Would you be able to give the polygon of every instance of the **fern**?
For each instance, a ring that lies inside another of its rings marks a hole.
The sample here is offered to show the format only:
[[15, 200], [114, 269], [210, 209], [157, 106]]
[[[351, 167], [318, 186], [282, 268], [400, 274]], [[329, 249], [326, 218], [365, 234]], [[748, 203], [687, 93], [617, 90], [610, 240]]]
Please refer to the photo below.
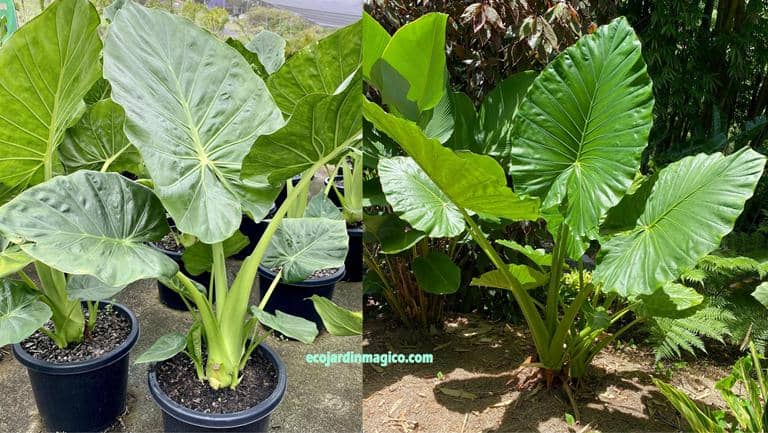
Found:
[[705, 344], [702, 338], [708, 338], [722, 342], [726, 336], [730, 334], [728, 323], [736, 319], [730, 311], [714, 306], [707, 305], [690, 316], [676, 319], [660, 317], [652, 319], [649, 330], [649, 342], [654, 348], [656, 360], [675, 358], [681, 357], [684, 351], [696, 356], [696, 350], [706, 352]]

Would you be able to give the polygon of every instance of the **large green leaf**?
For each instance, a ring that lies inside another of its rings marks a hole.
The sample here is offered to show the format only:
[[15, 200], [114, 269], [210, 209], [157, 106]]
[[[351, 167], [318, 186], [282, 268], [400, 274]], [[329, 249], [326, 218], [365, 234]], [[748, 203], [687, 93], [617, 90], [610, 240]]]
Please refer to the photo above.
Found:
[[10, 344], [17, 344], [32, 334], [49, 320], [52, 314], [50, 308], [39, 299], [39, 293], [28, 287], [23, 282], [7, 279], [0, 279], [0, 347]]
[[320, 316], [323, 324], [330, 334], [336, 336], [348, 336], [361, 335], [363, 330], [363, 319], [362, 312], [353, 312], [340, 307], [327, 298], [313, 294], [309, 299], [312, 301], [317, 312]]
[[110, 99], [105, 99], [93, 104], [74, 127], [69, 129], [59, 149], [61, 160], [66, 170], [72, 172], [82, 169], [93, 170], [102, 170], [106, 165], [110, 171], [140, 174], [141, 158], [136, 148], [131, 145], [123, 130], [125, 122], [125, 114], [122, 108]]
[[414, 229], [396, 215], [392, 214], [386, 214], [382, 215], [365, 215], [365, 237], [372, 237], [380, 246], [382, 254], [396, 254], [409, 249], [417, 243], [426, 237], [425, 233]]
[[[418, 112], [423, 112], [436, 106], [445, 93], [447, 76], [446, 69], [445, 40], [446, 26], [448, 15], [440, 13], [429, 13], [401, 27], [391, 38], [377, 61], [365, 60], [365, 65], [372, 64], [370, 74], [372, 83], [382, 92], [386, 104], [395, 106], [404, 114], [413, 119], [413, 113], [406, 113], [402, 103], [390, 102], [407, 100], [414, 103]], [[396, 93], [407, 92], [403, 95], [395, 95], [391, 88], [396, 87]]]
[[442, 295], [455, 293], [459, 288], [461, 280], [461, 272], [458, 266], [446, 255], [440, 252], [434, 251], [430, 251], [427, 255], [418, 257], [413, 261], [412, 266], [414, 274], [421, 290], [429, 293]]
[[252, 306], [250, 311], [258, 320], [261, 324], [278, 332], [286, 336], [297, 340], [307, 344], [311, 344], [317, 336], [319, 332], [315, 323], [304, 318], [287, 314], [277, 309], [274, 315]]
[[7, 240], [0, 236], [0, 278], [2, 278], [15, 273], [21, 270], [28, 265], [33, 262], [34, 259], [22, 251], [20, 247], [7, 241]]
[[328, 95], [336, 93], [339, 87], [360, 65], [362, 56], [361, 43], [361, 24], [358, 22], [338, 30], [317, 42], [307, 46], [289, 58], [285, 64], [275, 73], [269, 77], [267, 84], [281, 110], [288, 116], [292, 114], [299, 101], [306, 96], [315, 93]]
[[705, 298], [694, 289], [678, 283], [669, 283], [653, 292], [652, 294], [638, 296], [643, 302], [640, 308], [641, 314], [652, 317], [661, 317], [678, 318], [685, 317], [693, 313], [693, 309], [700, 305]]
[[506, 178], [502, 168], [492, 157], [466, 152], [455, 152], [443, 146], [435, 139], [428, 139], [415, 123], [386, 113], [378, 105], [366, 100], [362, 103], [364, 115], [376, 128], [385, 133], [398, 143], [450, 200], [454, 205], [482, 214], [513, 220], [532, 220], [538, 217], [538, 199], [518, 196], [506, 184]]
[[542, 198], [542, 207], [547, 208], [566, 202], [565, 220], [574, 236], [595, 239], [598, 224], [609, 208], [617, 204], [630, 186], [640, 163], [641, 152], [646, 147], [652, 120], [653, 97], [650, 78], [641, 54], [640, 43], [626, 19], [620, 18], [598, 29], [595, 34], [584, 37], [557, 57], [535, 80], [517, 111], [507, 148], [502, 154], [510, 153], [511, 159], [510, 171], [517, 191]]
[[279, 35], [273, 32], [266, 30], [261, 30], [245, 47], [250, 51], [256, 53], [261, 64], [265, 69], [268, 74], [273, 74], [285, 63], [285, 51], [286, 41]]
[[345, 221], [320, 218], [285, 218], [272, 238], [263, 259], [263, 265], [270, 268], [282, 268], [284, 281], [289, 282], [304, 281], [316, 271], [331, 268], [338, 268], [343, 266], [348, 250], [348, 237]]
[[125, 286], [111, 286], [104, 283], [98, 279], [90, 275], [71, 275], [67, 282], [67, 294], [69, 298], [74, 300], [97, 301], [111, 298], [124, 289]]
[[44, 181], [58, 167], [55, 152], [67, 128], [77, 121], [82, 112], [84, 96], [101, 75], [99, 57], [102, 45], [98, 33], [100, 20], [95, 8], [86, 0], [57, 0], [36, 17], [13, 34], [0, 51], [0, 133], [0, 204], [28, 187]]
[[221, 242], [230, 237], [240, 225], [243, 210], [259, 220], [267, 214], [278, 191], [265, 191], [261, 195], [255, 185], [244, 185], [240, 178], [242, 160], [255, 140], [280, 128], [284, 123], [281, 114], [263, 82], [240, 55], [208, 32], [185, 19], [160, 10], [146, 8], [129, 1], [119, 12], [109, 30], [104, 50], [104, 72], [112, 87], [112, 98], [126, 110], [126, 135], [141, 153], [158, 195], [181, 231], [196, 236], [205, 243]]
[[374, 65], [379, 59], [383, 53], [391, 39], [389, 34], [377, 21], [364, 11], [361, 24], [362, 28], [362, 40], [366, 42], [362, 46], [362, 66], [363, 74], [366, 79], [370, 79], [372, 69]]
[[465, 223], [462, 215], [459, 210], [418, 165], [411, 157], [393, 157], [379, 160], [378, 169], [382, 188], [393, 210], [399, 213], [401, 218], [408, 222], [416, 229], [426, 233], [431, 237], [456, 237], [464, 231]]
[[92, 275], [110, 286], [124, 286], [139, 279], [169, 277], [177, 273], [177, 266], [169, 257], [145, 244], [162, 238], [169, 230], [164, 209], [152, 191], [117, 174], [80, 171], [71, 175], [58, 177], [29, 189], [0, 208], [0, 230], [21, 247], [25, 253], [50, 266], [66, 273], [78, 275]]
[[765, 165], [765, 157], [750, 149], [745, 149], [727, 157], [719, 153], [711, 155], [701, 154], [683, 159], [662, 170], [634, 230], [614, 237], [605, 244], [601, 252], [604, 256], [593, 274], [594, 280], [603, 283], [606, 290], [613, 290], [623, 295], [648, 294], [676, 279], [684, 269], [692, 267], [704, 256], [717, 248], [723, 236], [730, 232], [747, 199], [751, 197]]
[[362, 90], [360, 73], [356, 72], [348, 78], [345, 89], [335, 95], [313, 94], [301, 99], [286, 126], [272, 135], [260, 137], [253, 146], [243, 163], [243, 177], [250, 179], [260, 179], [267, 177], [271, 184], [278, 184], [310, 168], [318, 161], [334, 152], [342, 146], [349, 145], [362, 134], [361, 111]]

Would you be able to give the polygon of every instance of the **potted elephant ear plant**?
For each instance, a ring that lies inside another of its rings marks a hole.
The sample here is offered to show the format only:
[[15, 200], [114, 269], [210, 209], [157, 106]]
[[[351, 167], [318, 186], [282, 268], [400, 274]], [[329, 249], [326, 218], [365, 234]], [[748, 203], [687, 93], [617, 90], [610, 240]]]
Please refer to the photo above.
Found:
[[[228, 278], [223, 244], [238, 230], [244, 211], [259, 221], [267, 215], [283, 182], [300, 173], [313, 173], [337, 158], [359, 139], [361, 114], [359, 78], [330, 95], [311, 95], [300, 99], [286, 125], [282, 111], [265, 84], [240, 53], [184, 18], [127, 1], [114, 17], [105, 42], [104, 61], [105, 76], [112, 86], [112, 97], [126, 112], [125, 133], [141, 153], [156, 193], [180, 231], [196, 238], [202, 253], [211, 260], [211, 286], [208, 294], [181, 271], [162, 282], [182, 295], [192, 311], [194, 322], [186, 334], [172, 333], [162, 337], [136, 361], [151, 363], [148, 376], [150, 393], [163, 412], [166, 431], [269, 431], [269, 417], [285, 396], [287, 381], [285, 366], [277, 353], [267, 346], [261, 324], [301, 341], [312, 342], [318, 330], [311, 322], [277, 311], [273, 315], [264, 311], [270, 296], [265, 296], [257, 306], [250, 303], [258, 268], [276, 231], [294, 228], [283, 217], [313, 177], [306, 174], [275, 213], [252, 253], [245, 258], [233, 281]], [[316, 127], [309, 130], [315, 140], [268, 140], [285, 130], [300, 131], [314, 120]], [[347, 235], [343, 228], [327, 218], [318, 218], [317, 225], [336, 240]], [[359, 39], [345, 38], [342, 42], [359, 46]]]
[[[114, 173], [76, 170], [92, 167], [106, 172], [118, 165], [89, 159], [103, 143], [92, 136], [81, 136], [67, 144], [67, 127], [77, 131], [80, 118], [96, 119], [114, 111], [107, 103], [86, 109], [83, 99], [101, 75], [100, 56], [102, 44], [98, 34], [99, 18], [95, 8], [85, 0], [57, 0], [15, 33], [0, 50], [0, 106], [4, 107], [0, 122], [0, 204], [0, 254], [0, 345], [12, 344], [15, 357], [27, 368], [39, 413], [46, 428], [55, 431], [101, 431], [125, 411], [127, 385], [128, 353], [137, 340], [139, 329], [135, 316], [123, 306], [105, 301], [137, 279], [173, 276], [177, 269], [173, 262], [147, 248], [143, 243], [161, 238], [168, 229], [162, 219], [163, 207], [150, 190]], [[113, 162], [121, 158], [113, 147], [101, 146], [102, 155]], [[38, 279], [27, 273], [33, 264]], [[74, 172], [65, 177], [55, 175], [66, 171]]]

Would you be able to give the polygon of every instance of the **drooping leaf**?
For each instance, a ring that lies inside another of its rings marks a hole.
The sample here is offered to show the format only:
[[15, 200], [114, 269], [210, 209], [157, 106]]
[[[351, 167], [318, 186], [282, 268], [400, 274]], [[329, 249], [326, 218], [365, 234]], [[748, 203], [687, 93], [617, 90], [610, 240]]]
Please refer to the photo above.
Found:
[[135, 174], [140, 174], [141, 158], [136, 148], [131, 145], [123, 130], [125, 122], [125, 114], [122, 108], [110, 99], [106, 99], [91, 105], [78, 123], [67, 131], [64, 140], [59, 148], [59, 154], [63, 165], [68, 172], [72, 172], [82, 169], [100, 171], [106, 164], [112, 172], [129, 172]]
[[279, 70], [285, 61], [285, 52], [286, 40], [279, 35], [268, 30], [261, 30], [245, 47], [250, 51], [256, 53], [260, 62], [264, 67], [268, 74], [272, 74]]
[[146, 8], [129, 1], [119, 12], [109, 30], [104, 50], [104, 72], [112, 87], [112, 98], [126, 110], [125, 131], [130, 141], [139, 149], [158, 194], [180, 231], [197, 236], [202, 241], [209, 244], [224, 241], [239, 227], [244, 210], [258, 220], [266, 216], [278, 190], [261, 190], [255, 185], [246, 185], [240, 180], [242, 161], [255, 140], [280, 128], [285, 123], [265, 85], [243, 58], [208, 32], [185, 19], [160, 10]]
[[362, 128], [360, 107], [362, 96], [360, 72], [356, 72], [346, 83], [346, 87], [339, 93], [334, 95], [312, 94], [300, 100], [286, 126], [272, 135], [260, 137], [253, 146], [243, 163], [243, 177], [248, 178], [268, 178], [269, 182], [274, 185], [285, 181], [313, 166], [315, 162], [331, 154], [344, 145], [348, 145], [361, 135]]
[[[287, 117], [291, 115], [299, 101], [306, 96], [315, 93], [333, 95], [349, 76], [359, 68], [361, 61], [361, 24], [358, 22], [338, 30], [322, 39], [305, 47], [290, 57], [280, 69], [269, 77], [267, 84], [279, 107]], [[358, 90], [357, 95], [362, 93]]]
[[83, 97], [101, 75], [99, 57], [102, 44], [98, 34], [99, 18], [95, 8], [86, 0], [61, 0], [53, 3], [40, 14], [13, 34], [0, 51], [0, 106], [3, 110], [0, 114], [0, 203], [4, 202], [30, 186], [40, 183], [60, 169], [54, 156], [67, 128], [77, 121], [84, 107]]
[[50, 308], [39, 299], [39, 293], [22, 282], [8, 279], [0, 279], [0, 347], [10, 344], [17, 344], [32, 334], [46, 323], [52, 315]]
[[285, 218], [271, 240], [263, 259], [263, 265], [270, 268], [282, 268], [282, 277], [284, 281], [289, 282], [303, 281], [312, 275], [315, 271], [343, 266], [348, 250], [348, 236], [346, 228], [346, 223], [342, 220], [333, 220], [322, 218]]
[[670, 283], [655, 291], [649, 295], [642, 295], [638, 298], [642, 300], [642, 313], [651, 317], [662, 317], [677, 318], [684, 317], [693, 313], [693, 309], [701, 304], [704, 300], [704, 296], [700, 294], [694, 289], [678, 283]]
[[[190, 274], [196, 276], [211, 271], [213, 263], [213, 254], [211, 245], [198, 242], [184, 250], [182, 257], [184, 267]], [[231, 237], [224, 241], [222, 245], [225, 257], [230, 257], [236, 254], [249, 245], [249, 238], [237, 230]]]
[[70, 299], [74, 300], [93, 301], [97, 301], [111, 298], [123, 290], [126, 286], [111, 286], [104, 283], [97, 278], [90, 275], [71, 275], [67, 282], [67, 294]]
[[546, 253], [544, 249], [535, 249], [528, 245], [523, 246], [511, 240], [500, 239], [495, 242], [522, 254], [538, 266], [552, 266], [552, 254]]
[[458, 266], [446, 255], [440, 252], [434, 251], [430, 251], [427, 255], [418, 257], [412, 262], [412, 268], [420, 289], [429, 293], [442, 295], [454, 293], [459, 289], [461, 278], [461, 272]]
[[354, 312], [340, 307], [327, 298], [315, 295], [308, 298], [312, 301], [317, 312], [320, 316], [325, 327], [331, 335], [338, 336], [348, 336], [361, 335], [363, 330], [363, 319], [362, 312]]
[[503, 156], [506, 144], [515, 139], [510, 135], [514, 121], [514, 117], [527, 92], [537, 75], [536, 71], [524, 71], [509, 76], [500, 83], [486, 96], [481, 105], [478, 114], [478, 133], [481, 149], [480, 153], [495, 156]]
[[617, 204], [629, 187], [639, 166], [642, 151], [646, 147], [652, 120], [653, 97], [650, 80], [641, 53], [639, 40], [623, 17], [603, 26], [593, 34], [584, 37], [561, 54], [536, 78], [516, 113], [510, 140], [501, 154], [511, 156], [510, 172], [517, 192], [542, 198], [542, 208], [556, 207], [566, 200], [565, 221], [575, 236], [596, 239], [598, 224], [610, 208]]
[[137, 359], [134, 363], [137, 364], [157, 362], [163, 361], [171, 358], [183, 351], [187, 344], [187, 336], [180, 333], [171, 333], [162, 336], [155, 341], [152, 346]]
[[274, 315], [261, 310], [253, 305], [250, 310], [254, 317], [258, 319], [261, 324], [278, 332], [286, 336], [302, 342], [306, 344], [310, 344], [314, 341], [318, 334], [317, 325], [313, 322], [303, 318], [287, 314], [277, 310]]
[[[406, 95], [399, 95], [397, 99], [405, 98], [415, 104], [418, 112], [423, 112], [436, 106], [445, 93], [447, 76], [446, 70], [445, 41], [446, 26], [448, 15], [439, 13], [429, 13], [401, 27], [391, 38], [377, 61], [373, 61], [370, 73], [371, 81], [383, 94], [390, 93], [387, 88], [392, 85], [391, 74], [396, 73], [406, 82], [397, 85], [400, 92], [405, 91]], [[401, 112], [403, 107], [397, 107]], [[384, 102], [389, 104], [386, 97]], [[412, 119], [412, 115], [405, 114]], [[371, 63], [368, 59], [365, 63]]]
[[625, 296], [635, 294], [651, 294], [657, 289], [674, 280], [686, 269], [693, 267], [700, 259], [718, 247], [723, 236], [730, 232], [747, 199], [751, 197], [765, 165], [765, 157], [748, 148], [729, 156], [701, 154], [685, 158], [670, 165], [661, 171], [648, 200], [634, 230], [615, 236], [602, 246], [602, 258], [593, 275], [595, 281], [603, 283], [605, 290], [613, 290]]
[[426, 233], [431, 237], [452, 237], [457, 236], [465, 230], [465, 223], [462, 215], [459, 210], [411, 157], [394, 157], [379, 160], [378, 170], [382, 187], [389, 203], [394, 211], [399, 213], [401, 218], [408, 222], [416, 229]]
[[117, 174], [79, 171], [67, 176], [60, 176], [31, 188], [0, 208], [0, 230], [32, 257], [58, 270], [75, 275], [92, 275], [110, 286], [124, 286], [139, 279], [169, 277], [177, 272], [177, 266], [169, 257], [145, 244], [162, 238], [169, 230], [164, 209], [152, 191]]
[[22, 251], [19, 246], [9, 242], [0, 235], [0, 278], [16, 273], [34, 261], [34, 259]]
[[343, 215], [341, 211], [328, 197], [323, 194], [315, 194], [309, 201], [305, 210], [304, 217], [307, 218], [325, 218], [333, 220], [339, 220], [343, 219]]
[[[521, 285], [524, 290], [540, 287], [546, 283], [547, 279], [546, 275], [526, 265], [510, 264], [507, 268], [511, 274]], [[500, 270], [496, 269], [485, 273], [478, 277], [472, 279], [471, 285], [498, 288], [507, 290], [511, 289], [504, 275]]]
[[414, 123], [386, 113], [377, 105], [366, 100], [363, 104], [364, 116], [378, 128], [397, 142], [451, 201], [460, 208], [468, 209], [481, 214], [513, 220], [537, 219], [538, 215], [538, 199], [534, 198], [518, 196], [506, 184], [506, 178], [502, 168], [493, 158], [468, 152], [455, 152], [443, 146], [435, 139], [428, 139]]

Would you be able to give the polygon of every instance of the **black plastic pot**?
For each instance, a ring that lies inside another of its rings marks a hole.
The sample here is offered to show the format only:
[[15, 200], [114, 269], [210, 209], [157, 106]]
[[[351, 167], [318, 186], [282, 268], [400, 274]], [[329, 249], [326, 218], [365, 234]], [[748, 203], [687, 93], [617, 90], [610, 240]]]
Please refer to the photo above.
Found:
[[[180, 271], [199, 283], [207, 289], [209, 286], [211, 276], [209, 272], [205, 272], [197, 276], [192, 276], [186, 269], [182, 260], [183, 253], [174, 251], [167, 250], [151, 242], [150, 246], [163, 253], [172, 259], [178, 264]], [[158, 280], [157, 283], [159, 298], [163, 304], [170, 308], [181, 311], [186, 311], [187, 307], [179, 294]]]
[[363, 227], [348, 227], [347, 231], [349, 238], [349, 248], [345, 263], [346, 274], [345, 281], [356, 282], [362, 281], [363, 277]]
[[[318, 295], [331, 299], [337, 282], [343, 278], [346, 272], [343, 266], [332, 275], [322, 278], [293, 283], [280, 282], [273, 292], [264, 310], [273, 314], [277, 310], [315, 322], [319, 330], [324, 329], [322, 321], [315, 309], [312, 301], [307, 299], [313, 295]], [[260, 266], [258, 270], [260, 293], [263, 298], [277, 275], [266, 267]]]
[[129, 353], [139, 337], [139, 323], [134, 314], [121, 304], [100, 302], [100, 310], [109, 304], [121, 315], [129, 319], [131, 324], [131, 331], [126, 340], [116, 348], [103, 356], [87, 361], [65, 364], [57, 364], [39, 360], [28, 353], [18, 344], [12, 345], [13, 354], [20, 363], [26, 367], [39, 413], [48, 431], [87, 432], [103, 431], [112, 424], [125, 412], [129, 361]]
[[164, 428], [165, 432], [266, 432], [270, 430], [270, 415], [282, 401], [287, 388], [287, 381], [286, 368], [279, 355], [263, 343], [256, 349], [269, 361], [274, 365], [278, 375], [278, 380], [276, 388], [270, 396], [256, 406], [244, 411], [228, 414], [209, 414], [196, 411], [185, 407], [172, 400], [160, 387], [154, 371], [150, 371], [148, 378], [150, 393], [163, 412]]
[[[334, 179], [336, 183], [336, 189], [335, 190], [332, 186], [329, 191], [328, 198], [338, 207], [342, 207], [341, 201], [336, 191], [337, 188], [340, 193], [344, 194], [343, 175], [335, 175]], [[329, 179], [327, 176], [324, 181], [324, 186], [328, 187]]]
[[233, 256], [236, 259], [243, 260], [249, 256], [254, 250], [275, 213], [277, 208], [274, 204], [265, 219], [259, 222], [254, 222], [251, 218], [244, 214], [241, 222], [240, 231], [249, 238], [249, 245]]

